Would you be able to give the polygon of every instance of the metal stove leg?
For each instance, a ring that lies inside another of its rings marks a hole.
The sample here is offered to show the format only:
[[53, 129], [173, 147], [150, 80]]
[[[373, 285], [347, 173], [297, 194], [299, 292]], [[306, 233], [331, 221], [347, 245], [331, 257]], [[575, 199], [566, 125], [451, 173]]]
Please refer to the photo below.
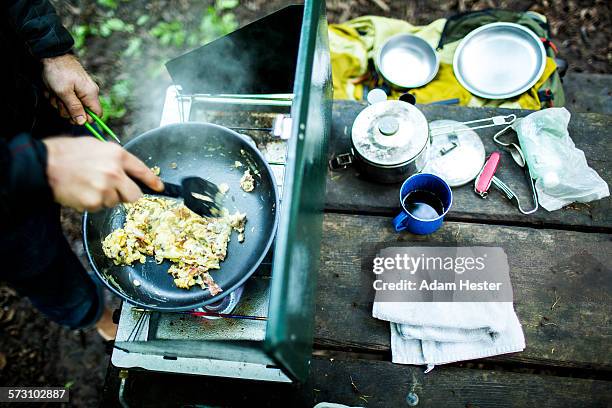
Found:
[[125, 391], [128, 375], [129, 374], [128, 370], [120, 370], [119, 374], [120, 382], [118, 394], [118, 398], [120, 403], [123, 408], [129, 408], [129, 406], [125, 398]]

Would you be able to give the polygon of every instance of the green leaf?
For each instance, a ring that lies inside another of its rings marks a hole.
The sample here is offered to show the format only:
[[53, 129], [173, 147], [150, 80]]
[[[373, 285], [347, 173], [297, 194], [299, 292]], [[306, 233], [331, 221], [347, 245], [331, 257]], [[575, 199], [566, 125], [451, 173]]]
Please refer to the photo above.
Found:
[[89, 27], [84, 25], [75, 25], [71, 31], [72, 36], [74, 40], [74, 46], [76, 50], [80, 50], [84, 48], [86, 38], [89, 34]]
[[168, 32], [166, 32], [162, 34], [160, 38], [160, 43], [165, 46], [167, 46], [172, 40], [172, 34]]
[[216, 8], [219, 10], [225, 10], [232, 9], [238, 6], [239, 2], [238, 0], [217, 0], [216, 4]]
[[224, 35], [237, 29], [238, 25], [238, 23], [233, 13], [227, 13], [222, 16], [221, 20], [223, 24]]
[[120, 80], [111, 86], [110, 90], [107, 95], [103, 95], [99, 98], [104, 112], [102, 120], [123, 118], [127, 112], [126, 108], [132, 93], [133, 84], [130, 80], [124, 79], [125, 80]]
[[120, 100], [125, 101], [131, 96], [133, 84], [130, 80], [125, 79], [119, 81], [113, 85], [111, 89], [111, 93], [115, 98]]
[[118, 18], [110, 18], [102, 23], [99, 28], [99, 32], [101, 36], [105, 38], [110, 36], [114, 32], [126, 32], [130, 33], [134, 31], [134, 25], [126, 23], [122, 20]]
[[101, 36], [105, 38], [109, 36], [112, 32], [109, 27], [102, 25], [99, 30]]
[[175, 33], [173, 38], [173, 42], [176, 47], [181, 47], [184, 43], [186, 38], [186, 34], [184, 31], [180, 31], [180, 32]]
[[214, 40], [235, 30], [238, 26], [238, 24], [234, 14], [230, 12], [226, 12], [220, 15], [214, 7], [210, 6], [204, 13], [201, 20], [199, 28], [201, 43], [207, 43]]
[[142, 53], [140, 48], [142, 44], [142, 38], [138, 37], [134, 37], [129, 40], [128, 45], [128, 46], [123, 53], [126, 57], [138, 56]]
[[187, 37], [187, 33], [185, 31], [181, 22], [179, 21], [174, 21], [169, 23], [167, 22], [161, 22], [155, 25], [149, 32], [150, 34], [158, 39], [161, 45], [166, 46], [172, 44], [175, 46], [180, 47], [184, 44]]
[[118, 1], [116, 0], [97, 0], [97, 3], [102, 6], [105, 7], [112, 9], [116, 9], [118, 6]]
[[150, 16], [148, 15], [142, 15], [137, 19], [136, 24], [139, 26], [141, 26], [145, 24], [150, 20]]
[[126, 23], [122, 20], [117, 18], [111, 18], [104, 23], [104, 26], [108, 27], [110, 30], [115, 31], [124, 31], [127, 27]]
[[190, 47], [194, 47], [198, 45], [200, 40], [198, 34], [196, 33], [190, 33], [187, 39], [187, 45]]

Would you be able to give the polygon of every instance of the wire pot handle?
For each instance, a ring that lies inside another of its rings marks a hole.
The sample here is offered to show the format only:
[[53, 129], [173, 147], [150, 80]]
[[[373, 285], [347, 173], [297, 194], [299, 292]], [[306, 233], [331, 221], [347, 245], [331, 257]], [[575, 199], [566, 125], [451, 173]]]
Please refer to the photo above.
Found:
[[[436, 136], [453, 133], [457, 133], [467, 131], [504, 125], [508, 126], [514, 123], [517, 117], [514, 113], [506, 116], [496, 116], [489, 118], [475, 120], [462, 122], [458, 124], [467, 126], [467, 128], [460, 128], [455, 124], [446, 125], [440, 126], [430, 129], [431, 136]], [[440, 132], [437, 132], [441, 129], [447, 129]]]

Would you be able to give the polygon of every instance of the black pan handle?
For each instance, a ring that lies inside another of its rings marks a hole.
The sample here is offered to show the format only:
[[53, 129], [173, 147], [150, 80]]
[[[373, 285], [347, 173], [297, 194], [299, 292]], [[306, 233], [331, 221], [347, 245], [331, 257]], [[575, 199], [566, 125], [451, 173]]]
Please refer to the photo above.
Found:
[[150, 188], [139, 180], [132, 178], [132, 179], [138, 186], [144, 194], [159, 195], [166, 196], [174, 198], [182, 198], [183, 190], [181, 186], [176, 184], [170, 183], [162, 180], [164, 183], [164, 189], [162, 192], [156, 191]]

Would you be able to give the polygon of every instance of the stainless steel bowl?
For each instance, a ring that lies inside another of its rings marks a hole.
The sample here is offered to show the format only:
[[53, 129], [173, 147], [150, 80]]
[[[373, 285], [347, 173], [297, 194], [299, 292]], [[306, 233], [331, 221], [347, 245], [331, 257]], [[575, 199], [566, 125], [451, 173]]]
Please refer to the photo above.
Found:
[[469, 33], [459, 44], [454, 56], [453, 68], [456, 78], [468, 91], [477, 96], [488, 99], [507, 99], [521, 94], [529, 89], [536, 83], [543, 73], [546, 65], [546, 55], [542, 42], [532, 31], [518, 24], [500, 22], [485, 25]]
[[380, 48], [376, 54], [375, 60], [375, 64], [378, 71], [389, 84], [397, 88], [404, 89], [420, 87], [428, 83], [436, 76], [439, 66], [439, 58], [434, 49], [424, 40], [411, 34], [399, 34], [388, 39]]

